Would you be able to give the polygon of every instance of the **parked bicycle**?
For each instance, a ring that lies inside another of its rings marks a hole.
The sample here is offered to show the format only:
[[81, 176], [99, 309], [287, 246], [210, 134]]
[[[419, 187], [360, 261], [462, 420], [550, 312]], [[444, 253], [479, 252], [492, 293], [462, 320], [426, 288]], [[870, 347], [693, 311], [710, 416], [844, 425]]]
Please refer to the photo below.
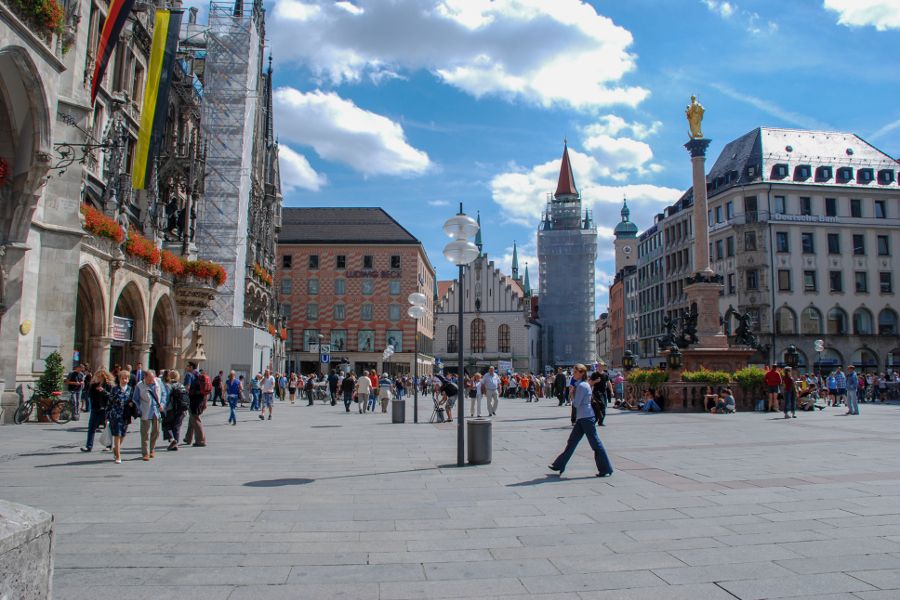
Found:
[[[72, 403], [72, 398], [70, 393], [65, 394], [62, 392], [52, 392], [54, 400], [50, 403], [46, 414], [54, 423], [61, 424], [66, 424], [73, 418], [74, 412], [74, 407]], [[31, 385], [27, 385], [27, 389], [31, 390], [31, 397], [26, 400], [22, 397], [14, 415], [14, 421], [17, 425], [28, 421], [33, 413], [36, 409], [41, 399]]]

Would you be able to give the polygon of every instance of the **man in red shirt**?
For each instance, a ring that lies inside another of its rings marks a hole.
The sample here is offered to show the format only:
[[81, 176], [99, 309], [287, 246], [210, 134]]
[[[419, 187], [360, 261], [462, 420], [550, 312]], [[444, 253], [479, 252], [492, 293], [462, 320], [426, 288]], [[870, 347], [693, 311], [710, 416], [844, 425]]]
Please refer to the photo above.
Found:
[[782, 383], [782, 379], [775, 365], [772, 364], [764, 377], [764, 383], [767, 388], [768, 398], [768, 405], [767, 410], [773, 412], [778, 412], [778, 399], [779, 387]]

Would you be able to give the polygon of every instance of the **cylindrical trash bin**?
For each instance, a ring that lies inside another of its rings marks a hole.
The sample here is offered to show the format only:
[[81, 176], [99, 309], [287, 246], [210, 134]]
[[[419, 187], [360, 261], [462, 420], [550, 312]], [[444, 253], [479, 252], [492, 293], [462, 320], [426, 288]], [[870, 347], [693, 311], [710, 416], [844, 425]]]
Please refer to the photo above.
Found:
[[392, 400], [392, 423], [405, 423], [405, 400], [396, 400]]
[[468, 439], [468, 462], [471, 464], [487, 464], [491, 463], [492, 457], [492, 423], [490, 419], [484, 418], [473, 418], [467, 420], [468, 425], [467, 429]]

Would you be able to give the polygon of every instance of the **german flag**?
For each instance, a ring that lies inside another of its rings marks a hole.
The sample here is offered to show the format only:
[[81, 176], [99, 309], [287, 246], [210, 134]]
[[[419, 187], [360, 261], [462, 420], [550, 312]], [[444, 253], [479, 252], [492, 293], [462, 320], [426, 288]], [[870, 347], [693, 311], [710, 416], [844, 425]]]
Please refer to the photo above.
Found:
[[134, 189], [144, 189], [153, 163], [153, 159], [158, 151], [166, 127], [168, 100], [183, 11], [172, 11], [159, 8], [156, 13], [153, 38], [148, 69], [148, 77], [141, 114], [141, 122], [136, 149], [132, 179]]
[[94, 104], [101, 83], [118, 39], [134, 4], [135, 0], [111, 0], [109, 12], [103, 26], [98, 45], [95, 65], [91, 85], [91, 105]]

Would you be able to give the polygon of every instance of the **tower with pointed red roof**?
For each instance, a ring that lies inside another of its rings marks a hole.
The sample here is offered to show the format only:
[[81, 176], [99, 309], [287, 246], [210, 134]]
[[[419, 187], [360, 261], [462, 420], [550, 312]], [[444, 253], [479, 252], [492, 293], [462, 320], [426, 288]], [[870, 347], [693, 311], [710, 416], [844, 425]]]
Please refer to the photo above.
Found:
[[565, 142], [556, 191], [548, 202], [538, 231], [537, 246], [539, 262], [539, 275], [540, 319], [543, 331], [542, 352], [544, 367], [569, 366], [579, 363], [589, 364], [596, 360], [592, 327], [595, 317], [595, 301], [594, 274], [597, 255], [597, 233], [590, 211], [583, 210], [581, 196], [577, 189], [567, 144]]

